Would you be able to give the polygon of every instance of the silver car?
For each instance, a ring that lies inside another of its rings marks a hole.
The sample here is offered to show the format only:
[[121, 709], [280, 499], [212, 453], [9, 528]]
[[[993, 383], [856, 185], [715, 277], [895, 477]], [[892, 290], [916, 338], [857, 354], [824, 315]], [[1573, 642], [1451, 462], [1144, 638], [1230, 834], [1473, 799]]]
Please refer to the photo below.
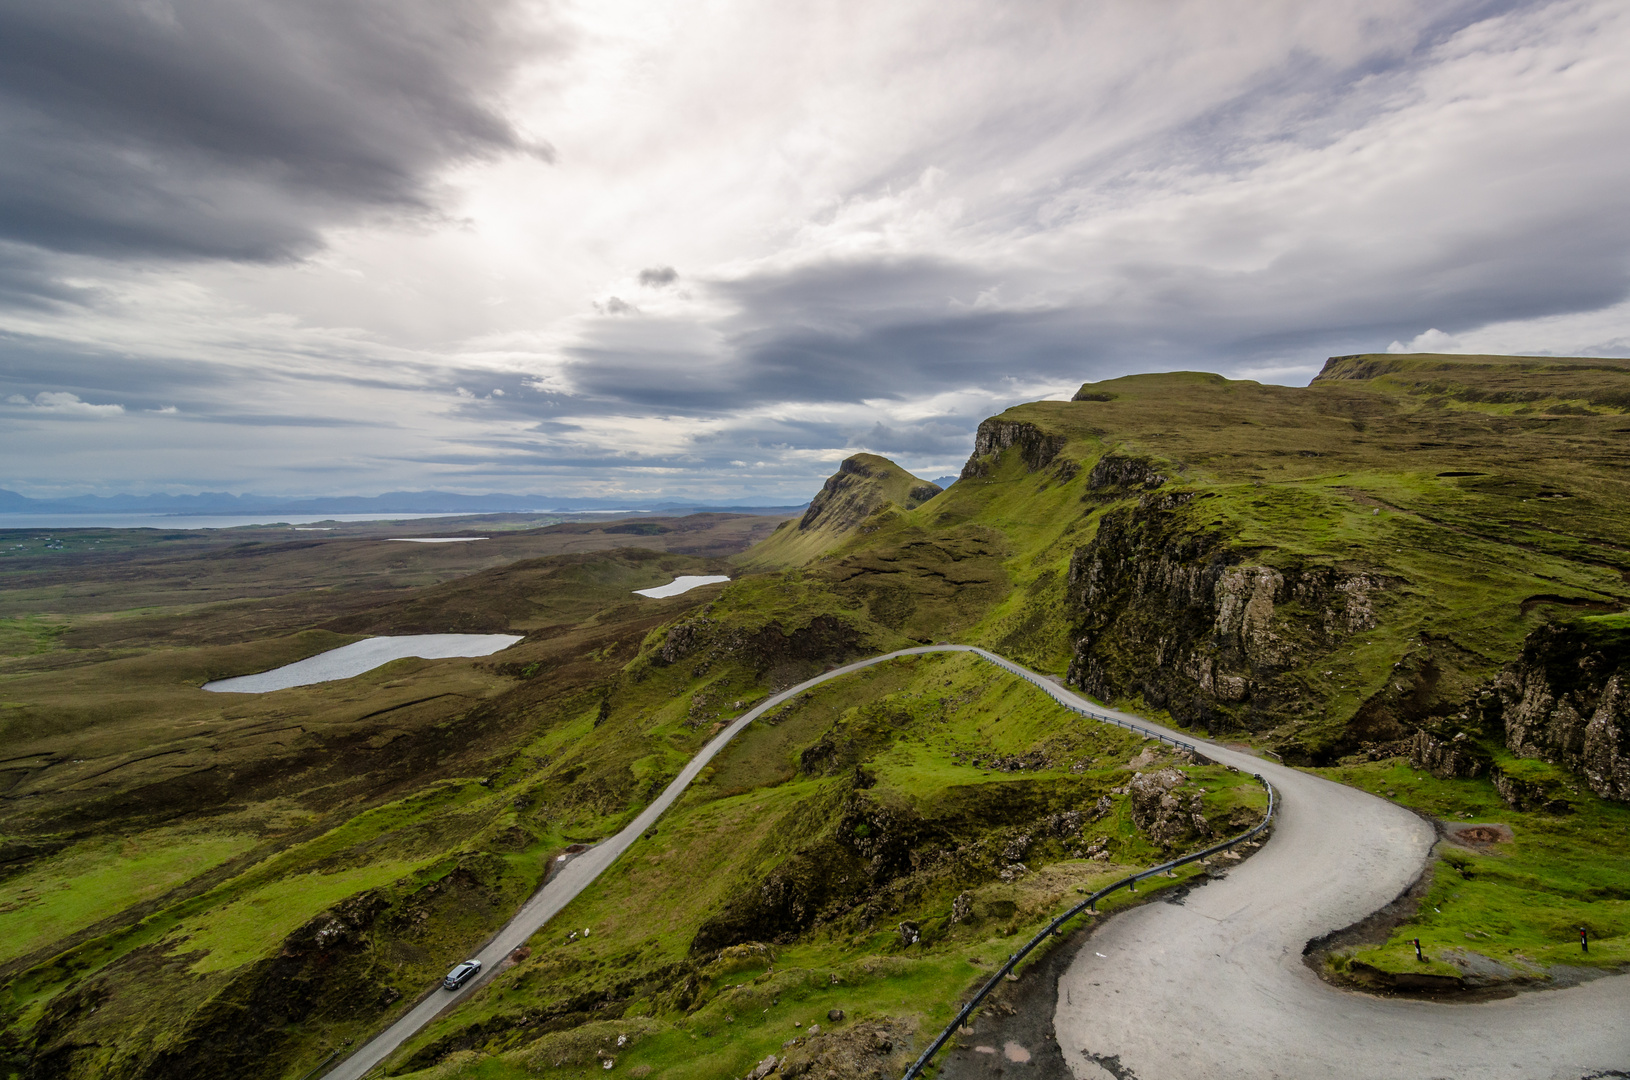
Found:
[[447, 990], [456, 990], [460, 988], [480, 971], [482, 966], [479, 960], [471, 959], [457, 965], [448, 973], [443, 982], [443, 988]]

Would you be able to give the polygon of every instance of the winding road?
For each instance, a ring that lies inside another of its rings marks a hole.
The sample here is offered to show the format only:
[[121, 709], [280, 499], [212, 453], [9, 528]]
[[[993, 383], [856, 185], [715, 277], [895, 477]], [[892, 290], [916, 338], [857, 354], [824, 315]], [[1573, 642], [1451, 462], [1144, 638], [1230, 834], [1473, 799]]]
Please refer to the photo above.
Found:
[[1305, 942], [1357, 921], [1392, 900], [1418, 876], [1434, 841], [1433, 829], [1412, 814], [1373, 796], [1094, 705], [1044, 677], [976, 646], [936, 645], [891, 652], [834, 669], [771, 697], [737, 719], [707, 745], [627, 828], [565, 864], [479, 953], [485, 975], [456, 992], [435, 991], [326, 1075], [334, 1080], [359, 1080], [449, 1006], [469, 995], [518, 947], [586, 888], [652, 825], [731, 739], [757, 718], [816, 685], [895, 658], [941, 652], [972, 652], [1030, 682], [1067, 707], [1112, 717], [1136, 730], [1190, 741], [1218, 760], [1267, 776], [1283, 795], [1281, 815], [1271, 841], [1225, 879], [1193, 892], [1185, 905], [1149, 904], [1110, 918], [1060, 980], [1055, 1028], [1067, 1062], [1081, 1080], [1207, 1080], [1211, 1078], [1303, 1078], [1565, 1080], [1629, 1075], [1630, 1049], [1630, 978], [1605, 978], [1574, 988], [1473, 1005], [1442, 1005], [1340, 992], [1322, 983], [1300, 963]]
[[1472, 1004], [1449, 1004], [1344, 992], [1322, 982], [1301, 960], [1306, 942], [1354, 923], [1388, 903], [1416, 879], [1435, 841], [1434, 830], [1415, 815], [1372, 795], [1213, 745], [1196, 743], [1216, 760], [1262, 773], [1278, 790], [1282, 805], [1274, 834], [1261, 850], [1222, 880], [1193, 891], [1183, 905], [1151, 904], [1119, 914], [1096, 931], [1060, 979], [1054, 1029], [1069, 1069], [1082, 1080], [1176, 1080], [1351, 1078], [1355, 1080], [1561, 1080], [1630, 1075], [1630, 977], [1604, 977], [1583, 985]]

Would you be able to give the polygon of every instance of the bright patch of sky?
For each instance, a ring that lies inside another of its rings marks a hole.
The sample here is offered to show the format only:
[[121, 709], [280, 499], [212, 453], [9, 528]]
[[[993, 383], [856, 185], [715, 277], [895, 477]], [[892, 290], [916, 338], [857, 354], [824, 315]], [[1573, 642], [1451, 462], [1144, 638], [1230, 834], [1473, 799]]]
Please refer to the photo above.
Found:
[[159, 0], [83, 10], [27, 4], [0, 17], [0, 349], [0, 486], [36, 494], [123, 490], [354, 494], [413, 489], [798, 502], [849, 453], [880, 452], [925, 477], [957, 472], [979, 419], [1020, 401], [1069, 396], [1081, 383], [1144, 370], [1191, 369], [1304, 384], [1333, 353], [1410, 350], [1626, 355], [1630, 344], [1630, 10], [1620, 3], [1176, 0], [1027, 5], [957, 2], [746, 4], [583, 3]]

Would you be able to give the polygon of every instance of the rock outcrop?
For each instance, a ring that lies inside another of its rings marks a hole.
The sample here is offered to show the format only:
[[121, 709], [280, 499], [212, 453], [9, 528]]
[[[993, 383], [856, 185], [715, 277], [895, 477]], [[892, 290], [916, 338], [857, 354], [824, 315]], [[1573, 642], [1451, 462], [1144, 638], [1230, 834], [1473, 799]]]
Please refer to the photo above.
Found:
[[821, 615], [811, 618], [807, 625], [789, 630], [776, 621], [757, 627], [730, 626], [701, 614], [677, 623], [669, 629], [661, 645], [652, 655], [652, 664], [664, 666], [695, 658], [706, 664], [727, 659], [745, 661], [762, 673], [786, 665], [805, 665], [831, 663], [848, 658], [862, 649], [862, 637], [855, 627], [837, 616]]
[[943, 489], [906, 471], [890, 460], [877, 455], [861, 453], [842, 461], [836, 473], [829, 477], [799, 519], [784, 521], [771, 536], [752, 549], [740, 565], [764, 568], [806, 565], [857, 537], [871, 534], [904, 511], [913, 510], [942, 493]]
[[[1219, 532], [1194, 525], [1188, 510], [1195, 493], [1162, 489], [1142, 493], [1136, 506], [1106, 512], [1092, 541], [1075, 552], [1070, 565], [1067, 596], [1078, 614], [1069, 681], [1106, 701], [1139, 694], [1153, 707], [1167, 709], [1179, 724], [1264, 729], [1291, 718], [1313, 702], [1303, 686], [1286, 674], [1296, 665], [1333, 648], [1353, 634], [1376, 626], [1378, 596], [1386, 585], [1381, 577], [1364, 569], [1294, 563], [1272, 566], [1253, 563]], [[1383, 723], [1366, 738], [1402, 738], [1408, 733], [1402, 726]], [[1117, 466], [1117, 475], [1139, 475]]]
[[1466, 779], [1481, 776], [1489, 771], [1490, 765], [1487, 755], [1480, 751], [1475, 742], [1466, 732], [1459, 732], [1447, 738], [1422, 729], [1407, 741], [1407, 755], [1412, 767], [1423, 770], [1440, 779]]
[[1168, 479], [1151, 460], [1143, 458], [1133, 458], [1107, 453], [1095, 464], [1088, 477], [1088, 487], [1091, 492], [1102, 497], [1120, 497], [1130, 492], [1140, 490], [1152, 490], [1163, 485]]
[[[797, 527], [805, 531], [821, 528], [841, 531], [855, 527], [891, 500], [903, 471], [892, 462], [874, 455], [860, 454], [846, 459], [811, 501]], [[908, 510], [941, 493], [940, 486], [905, 475], [909, 483], [901, 501]]]
[[1543, 760], [1577, 773], [1594, 793], [1604, 798], [1630, 802], [1630, 623], [1616, 617], [1607, 619], [1587, 619], [1542, 627], [1530, 634], [1518, 659], [1503, 671], [1494, 684], [1506, 747], [1517, 756]]
[[1571, 812], [1572, 807], [1564, 795], [1559, 792], [1555, 783], [1547, 784], [1519, 778], [1499, 769], [1491, 771], [1491, 779], [1497, 793], [1506, 804], [1514, 809], [1525, 812], [1542, 811], [1558, 814], [1565, 814]]
[[883, 1019], [862, 1021], [838, 1031], [794, 1039], [788, 1053], [772, 1075], [791, 1080], [889, 1080], [901, 1071], [911, 1057], [905, 1048], [910, 1033], [901, 1021]]
[[960, 474], [962, 479], [989, 476], [992, 457], [1011, 447], [1018, 446], [1021, 458], [1029, 471], [1034, 472], [1044, 468], [1054, 460], [1067, 441], [1063, 435], [1045, 432], [1033, 423], [990, 418], [982, 422], [976, 431], [975, 448]]
[[1173, 845], [1196, 836], [1209, 836], [1211, 831], [1202, 811], [1202, 796], [1199, 791], [1181, 792], [1177, 790], [1186, 780], [1185, 775], [1174, 767], [1155, 772], [1135, 774], [1129, 785], [1133, 823], [1154, 841], [1167, 845]]

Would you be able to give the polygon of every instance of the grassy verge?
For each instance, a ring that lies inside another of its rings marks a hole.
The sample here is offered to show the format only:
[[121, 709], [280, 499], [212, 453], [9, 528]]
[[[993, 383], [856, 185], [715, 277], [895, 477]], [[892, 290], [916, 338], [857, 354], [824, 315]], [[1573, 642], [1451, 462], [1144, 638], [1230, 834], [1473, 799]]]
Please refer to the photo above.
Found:
[[[1582, 790], [1570, 797], [1571, 814], [1523, 813], [1506, 807], [1488, 780], [1440, 780], [1397, 760], [1319, 770], [1322, 775], [1379, 794], [1442, 821], [1458, 824], [1495, 823], [1510, 827], [1512, 841], [1464, 846], [1441, 844], [1431, 870], [1431, 884], [1415, 916], [1398, 926], [1384, 943], [1341, 950], [1331, 960], [1339, 972], [1359, 963], [1389, 974], [1430, 974], [1496, 982], [1545, 979], [1554, 967], [1618, 968], [1630, 962], [1630, 807], [1599, 799]], [[1578, 930], [1583, 925], [1591, 938], [1589, 953], [1580, 950]], [[1425, 961], [1416, 961], [1412, 941], [1420, 938]]]

